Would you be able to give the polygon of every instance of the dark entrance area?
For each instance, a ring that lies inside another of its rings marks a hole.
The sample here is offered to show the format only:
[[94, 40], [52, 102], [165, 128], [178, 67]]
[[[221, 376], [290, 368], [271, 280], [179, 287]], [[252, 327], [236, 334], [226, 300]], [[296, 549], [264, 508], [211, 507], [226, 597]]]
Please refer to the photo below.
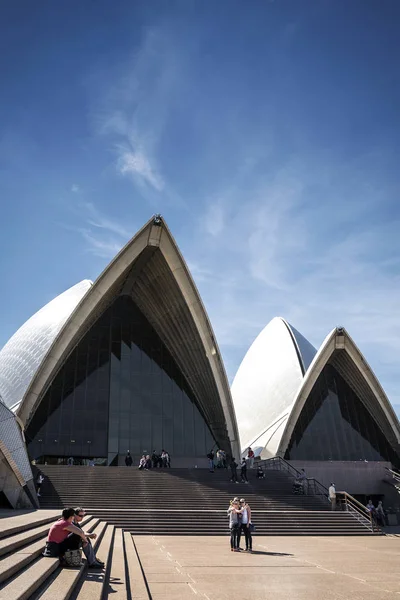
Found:
[[395, 465], [399, 463], [398, 455], [391, 446], [371, 414], [361, 400], [333, 365], [328, 364], [324, 368], [317, 380], [303, 408], [293, 433], [285, 458], [289, 460], [344, 461], [388, 461]]
[[134, 458], [147, 451], [166, 449], [173, 457], [203, 457], [216, 443], [200, 410], [194, 394], [171, 354], [147, 319], [128, 295], [122, 295], [117, 297], [76, 346], [51, 384], [26, 430], [29, 453], [33, 459], [46, 456], [59, 458], [74, 456], [82, 459], [107, 456], [109, 464], [129, 450]]

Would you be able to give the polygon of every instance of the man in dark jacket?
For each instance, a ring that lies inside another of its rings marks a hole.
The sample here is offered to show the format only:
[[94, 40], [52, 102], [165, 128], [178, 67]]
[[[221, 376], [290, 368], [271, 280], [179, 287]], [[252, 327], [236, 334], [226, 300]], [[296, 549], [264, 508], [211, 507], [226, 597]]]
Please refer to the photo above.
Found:
[[231, 480], [229, 481], [233, 482], [238, 483], [237, 473], [237, 469], [238, 465], [236, 462], [234, 457], [232, 457], [231, 464], [230, 463], [231, 473]]
[[126, 466], [132, 466], [133, 462], [132, 455], [131, 457], [129, 450], [125, 458], [125, 462]]

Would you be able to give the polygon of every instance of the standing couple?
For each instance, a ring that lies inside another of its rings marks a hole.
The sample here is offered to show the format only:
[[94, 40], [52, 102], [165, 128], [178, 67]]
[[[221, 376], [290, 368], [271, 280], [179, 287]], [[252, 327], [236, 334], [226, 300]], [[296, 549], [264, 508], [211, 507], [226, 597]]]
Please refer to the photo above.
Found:
[[240, 551], [240, 544], [241, 534], [243, 533], [245, 537], [246, 547], [245, 551], [252, 552], [251, 520], [251, 509], [247, 502], [243, 499], [234, 498], [231, 502], [227, 512], [229, 519], [229, 524], [231, 536], [230, 541], [231, 551], [238, 552]]

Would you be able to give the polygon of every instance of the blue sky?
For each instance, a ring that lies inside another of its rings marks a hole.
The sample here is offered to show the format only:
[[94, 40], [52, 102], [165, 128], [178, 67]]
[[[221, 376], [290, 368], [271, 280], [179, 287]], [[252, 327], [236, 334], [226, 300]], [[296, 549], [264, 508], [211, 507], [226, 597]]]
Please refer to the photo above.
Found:
[[395, 0], [259, 0], [103, 1], [57, 1], [2, 3], [0, 23], [0, 152], [1, 243], [0, 347], [35, 310], [84, 277], [94, 279], [121, 247], [154, 212], [164, 215], [191, 269], [210, 316], [231, 381], [249, 344], [273, 316], [281, 314], [317, 346], [335, 325], [345, 325], [376, 373], [400, 413], [399, 369], [400, 343], [400, 168], [400, 71], [398, 67], [400, 3]]

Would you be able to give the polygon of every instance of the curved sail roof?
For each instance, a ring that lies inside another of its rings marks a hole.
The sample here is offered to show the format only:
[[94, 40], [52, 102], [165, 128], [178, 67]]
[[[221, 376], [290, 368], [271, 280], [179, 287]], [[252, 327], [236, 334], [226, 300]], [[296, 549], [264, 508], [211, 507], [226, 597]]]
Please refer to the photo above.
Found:
[[329, 363], [339, 372], [360, 399], [373, 417], [388, 441], [395, 450], [399, 451], [400, 437], [400, 424], [388, 398], [371, 368], [350, 336], [344, 328], [334, 328], [323, 342], [318, 352], [315, 356], [294, 399], [293, 406], [284, 428], [281, 433], [276, 452], [283, 457], [288, 447], [292, 433], [306, 401], [324, 367]]
[[304, 374], [316, 352], [315, 348], [296, 330], [280, 317], [275, 317], [263, 330], [251, 345], [239, 368], [232, 385], [232, 395], [238, 422], [243, 451], [249, 446], [262, 449], [268, 447], [273, 455], [276, 444], [274, 440], [282, 429], [290, 412], [295, 395], [302, 382]]
[[56, 297], [37, 312], [21, 326], [0, 351], [0, 395], [7, 406], [13, 409], [17, 407], [49, 348], [66, 321], [82, 298], [91, 287], [92, 282], [88, 280], [83, 280]]
[[157, 216], [152, 219], [130, 240], [99, 277], [66, 322], [56, 338], [30, 384], [18, 411], [18, 415], [26, 427], [49, 386], [74, 347], [93, 324], [118, 295], [130, 295], [165, 344], [183, 373], [197, 400], [208, 425], [216, 440], [225, 446], [226, 451], [239, 452], [239, 439], [235, 415], [223, 362], [208, 318], [196, 287], [185, 262], [167, 226], [161, 217]]
[[274, 318], [254, 341], [240, 366], [232, 386], [232, 392], [242, 443], [242, 452], [250, 445], [256, 453], [264, 458], [276, 455], [284, 456], [289, 446], [291, 438], [304, 406], [318, 378], [327, 364], [331, 365], [340, 374], [369, 412], [393, 449], [400, 455], [400, 424], [392, 407], [378, 380], [352, 339], [344, 328], [335, 328], [326, 338], [318, 351], [298, 332], [281, 318]]

